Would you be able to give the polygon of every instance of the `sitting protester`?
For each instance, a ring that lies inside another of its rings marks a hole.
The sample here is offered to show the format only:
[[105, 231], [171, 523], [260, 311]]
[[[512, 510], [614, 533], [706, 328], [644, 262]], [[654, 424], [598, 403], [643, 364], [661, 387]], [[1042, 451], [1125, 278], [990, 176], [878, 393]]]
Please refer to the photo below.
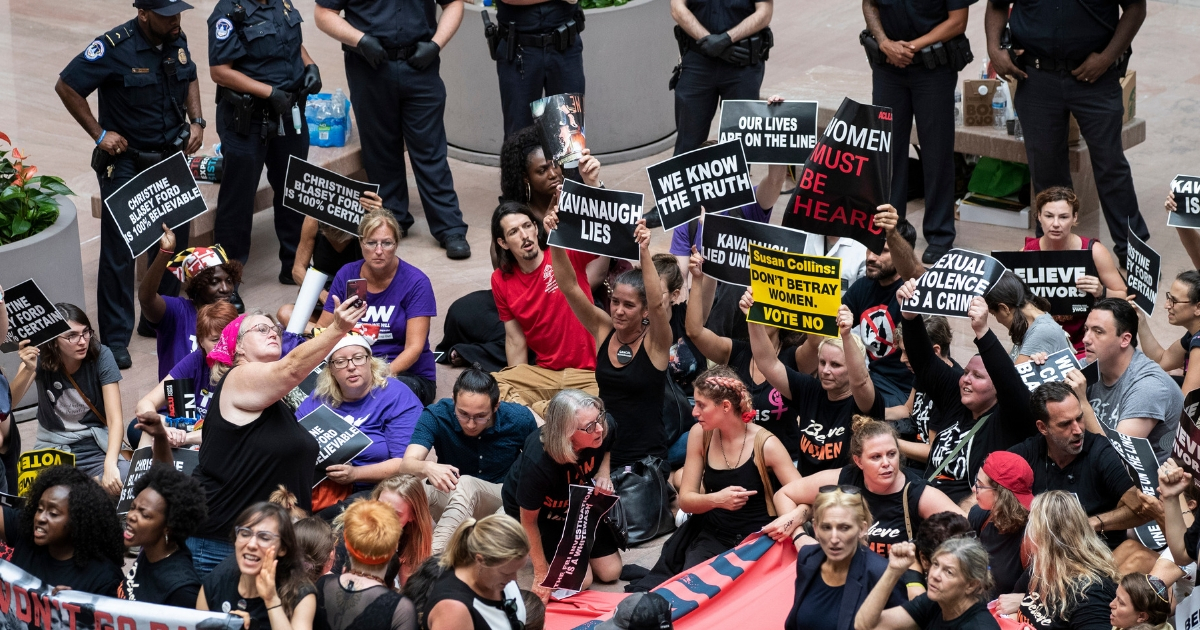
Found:
[[309, 581], [315, 583], [323, 575], [330, 572], [334, 561], [334, 554], [336, 541], [331, 525], [319, 516], [310, 516], [298, 520], [293, 523], [298, 546], [298, 551], [302, 557], [302, 563], [305, 574]]
[[402, 529], [400, 522], [392, 508], [380, 501], [363, 500], [353, 503], [341, 516], [341, 541], [350, 556], [345, 573], [323, 575], [317, 583], [317, 610], [312, 627], [316, 630], [416, 630], [416, 613], [412, 602], [393, 590], [386, 580], [386, 569], [396, 550]]
[[[467, 368], [455, 380], [452, 398], [438, 401], [423, 411], [399, 467], [400, 471], [428, 481], [424, 487], [437, 526], [433, 530], [432, 553], [441, 553], [460, 523], [468, 518], [482, 518], [502, 509], [501, 487], [505, 477], [516, 462], [529, 435], [537, 431], [537, 425], [531, 411], [519, 404], [499, 401], [499, 388], [493, 376], [477, 368]], [[432, 449], [437, 453], [437, 461], [426, 460]]]
[[1016, 364], [1026, 362], [1036, 353], [1050, 354], [1071, 348], [1068, 337], [1050, 313], [1049, 301], [1032, 293], [1015, 273], [1006, 269], [984, 296], [989, 312], [999, 323], [1007, 328], [1013, 345], [1010, 355]]
[[905, 582], [911, 599], [914, 599], [926, 591], [924, 580], [930, 571], [936, 550], [949, 539], [965, 535], [974, 536], [969, 521], [959, 510], [938, 513], [924, 519], [912, 540], [916, 550], [921, 582]]
[[[388, 585], [406, 586], [408, 580], [431, 555], [431, 544], [433, 523], [421, 480], [409, 474], [399, 474], [380, 482], [366, 498], [384, 503], [392, 508], [399, 520], [402, 529], [397, 548], [386, 568], [385, 581]], [[331, 572], [338, 576], [348, 570], [349, 556], [343, 540], [337, 540]], [[335, 532], [341, 532], [343, 520], [341, 514], [334, 520]]]
[[1110, 604], [1109, 622], [1115, 630], [1128, 630], [1144, 624], [1155, 630], [1173, 630], [1169, 622], [1172, 610], [1169, 587], [1162, 579], [1156, 576], [1138, 572], [1124, 574], [1117, 587], [1115, 596]]
[[[904, 405], [886, 408], [885, 419], [895, 423], [900, 437], [900, 453], [907, 459], [923, 464], [928, 461], [930, 447], [938, 432], [946, 428], [946, 417], [927, 391], [927, 385], [922, 378], [914, 378], [913, 388], [908, 399]], [[927, 316], [923, 318], [927, 336], [932, 344], [934, 360], [939, 360], [948, 367], [955, 381], [963, 375], [963, 369], [951, 356], [950, 352], [953, 336], [946, 316]], [[901, 361], [909, 371], [913, 371], [904, 347], [902, 330], [905, 319], [897, 323], [897, 342], [901, 355]]]
[[443, 570], [420, 610], [424, 628], [431, 630], [510, 630], [521, 628], [526, 621], [523, 600], [516, 582], [517, 573], [524, 567], [531, 550], [531, 543], [527, 539], [520, 523], [506, 515], [496, 514], [479, 520], [469, 519], [463, 522], [452, 537], [439, 563]]
[[1136, 309], [1139, 320], [1138, 337], [1143, 353], [1166, 371], [1183, 370], [1182, 394], [1186, 397], [1187, 393], [1200, 386], [1200, 370], [1191, 373], [1188, 368], [1193, 360], [1200, 361], [1200, 355], [1194, 355], [1192, 351], [1200, 351], [1200, 271], [1188, 270], [1179, 274], [1168, 290], [1164, 291], [1164, 301], [1168, 322], [1175, 326], [1183, 327], [1186, 331], [1178, 343], [1173, 343], [1164, 349], [1158, 342], [1149, 326], [1149, 320], [1141, 309]]
[[915, 560], [916, 550], [912, 543], [903, 543], [891, 546], [888, 566], [855, 616], [855, 630], [999, 630], [999, 625], [987, 607], [988, 595], [993, 587], [992, 577], [988, 569], [988, 554], [978, 541], [967, 538], [951, 538], [943, 543], [933, 552], [928, 578], [928, 591], [911, 601], [885, 609], [893, 588]]
[[195, 608], [200, 585], [186, 540], [207, 517], [206, 499], [202, 488], [195, 478], [178, 471], [170, 464], [155, 464], [133, 487], [133, 501], [125, 520], [124, 545], [129, 550], [140, 549], [131, 567], [126, 572], [119, 596], [127, 600], [187, 608]]
[[989, 554], [991, 571], [995, 582], [995, 594], [1012, 593], [1025, 568], [1025, 562], [1021, 550], [1033, 495], [1034, 473], [1028, 462], [1017, 454], [1006, 451], [998, 451], [990, 454], [984, 462], [973, 486], [976, 503], [971, 509], [968, 518], [981, 543]]

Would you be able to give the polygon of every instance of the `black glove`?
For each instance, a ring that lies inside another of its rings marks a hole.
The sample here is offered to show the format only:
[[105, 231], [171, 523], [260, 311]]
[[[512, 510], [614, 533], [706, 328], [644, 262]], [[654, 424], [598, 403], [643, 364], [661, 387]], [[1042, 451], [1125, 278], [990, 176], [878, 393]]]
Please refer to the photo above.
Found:
[[377, 69], [379, 65], [387, 60], [387, 54], [379, 40], [376, 37], [366, 34], [359, 41], [357, 47], [358, 52], [364, 57], [372, 69]]
[[736, 65], [749, 65], [750, 59], [749, 46], [737, 46], [731, 45], [720, 54], [719, 58], [729, 63]]
[[294, 98], [292, 93], [273, 87], [271, 93], [267, 100], [272, 111], [276, 115], [283, 115], [289, 112], [293, 104]]
[[733, 44], [727, 32], [718, 34], [711, 34], [696, 41], [701, 53], [710, 58], [719, 58], [723, 52]]
[[438, 57], [440, 52], [440, 46], [434, 42], [430, 41], [426, 42], [418, 42], [414, 53], [406, 59], [408, 64], [418, 70], [424, 70], [430, 66]]
[[307, 64], [305, 68], [303, 76], [303, 93], [306, 95], [319, 93], [322, 87], [322, 83], [318, 66], [315, 64]]

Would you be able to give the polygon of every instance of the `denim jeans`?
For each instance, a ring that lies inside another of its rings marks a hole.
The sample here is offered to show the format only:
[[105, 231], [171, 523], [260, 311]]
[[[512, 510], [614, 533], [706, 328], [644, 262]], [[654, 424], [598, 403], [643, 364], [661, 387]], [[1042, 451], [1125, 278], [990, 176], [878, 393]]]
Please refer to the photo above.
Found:
[[228, 541], [217, 539], [194, 537], [189, 537], [186, 543], [192, 555], [194, 568], [198, 577], [202, 578], [211, 572], [217, 565], [234, 552], [234, 544]]

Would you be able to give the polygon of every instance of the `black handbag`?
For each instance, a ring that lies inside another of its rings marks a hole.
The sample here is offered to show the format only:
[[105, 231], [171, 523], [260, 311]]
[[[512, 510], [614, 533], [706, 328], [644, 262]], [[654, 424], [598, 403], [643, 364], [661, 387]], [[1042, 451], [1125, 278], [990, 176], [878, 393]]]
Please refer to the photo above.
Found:
[[665, 381], [664, 399], [662, 413], [662, 420], [666, 433], [668, 445], [672, 445], [696, 423], [692, 413], [693, 406], [689, 401], [688, 397], [680, 385], [668, 377]]
[[627, 545], [636, 545], [674, 531], [675, 521], [670, 509], [670, 504], [675, 494], [667, 479], [669, 468], [662, 459], [654, 456], [647, 456], [641, 460], [612, 472], [611, 477], [615, 492], [621, 499], [609, 514], [615, 518], [618, 513], [624, 519]]

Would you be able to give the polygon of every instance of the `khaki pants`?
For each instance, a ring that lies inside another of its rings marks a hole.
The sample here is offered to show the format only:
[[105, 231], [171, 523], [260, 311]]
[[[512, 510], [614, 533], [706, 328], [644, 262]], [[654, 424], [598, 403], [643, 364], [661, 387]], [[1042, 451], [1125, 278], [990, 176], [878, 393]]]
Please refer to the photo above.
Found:
[[517, 403], [528, 407], [537, 415], [544, 418], [549, 401], [558, 393], [565, 389], [578, 389], [594, 396], [599, 394], [594, 371], [572, 368], [559, 371], [554, 371], [534, 365], [519, 365], [508, 367], [492, 375], [498, 380], [501, 401]]
[[441, 553], [460, 524], [468, 518], [478, 519], [502, 511], [501, 484], [488, 482], [469, 475], [464, 475], [458, 479], [458, 483], [454, 491], [446, 493], [427, 483], [424, 485], [431, 514], [436, 523], [432, 538], [432, 551], [435, 555]]

